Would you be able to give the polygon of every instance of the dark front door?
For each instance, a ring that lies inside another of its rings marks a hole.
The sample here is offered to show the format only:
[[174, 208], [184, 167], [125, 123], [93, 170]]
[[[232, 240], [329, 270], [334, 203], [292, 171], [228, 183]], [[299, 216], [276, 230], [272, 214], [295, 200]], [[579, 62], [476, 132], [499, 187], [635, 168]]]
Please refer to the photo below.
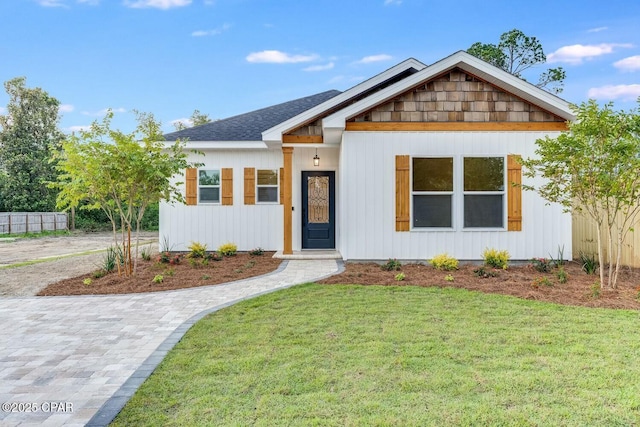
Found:
[[335, 172], [331, 171], [302, 172], [302, 249], [335, 249]]

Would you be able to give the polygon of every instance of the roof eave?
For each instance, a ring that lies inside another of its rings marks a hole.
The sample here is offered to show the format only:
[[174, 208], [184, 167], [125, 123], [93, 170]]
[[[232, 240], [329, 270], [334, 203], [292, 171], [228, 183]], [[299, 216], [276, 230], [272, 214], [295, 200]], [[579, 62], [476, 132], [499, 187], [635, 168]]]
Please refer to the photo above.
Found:
[[[269, 149], [268, 145], [263, 141], [189, 141], [185, 141], [185, 149], [200, 150], [216, 150], [239, 149]], [[163, 141], [166, 148], [172, 146], [177, 141]]]
[[388, 87], [356, 103], [350, 105], [326, 117], [322, 121], [323, 132], [326, 140], [329, 133], [335, 137], [335, 130], [345, 130], [345, 121], [373, 107], [389, 100], [401, 93], [449, 70], [458, 67], [525, 100], [533, 103], [566, 120], [571, 120], [575, 118], [568, 103], [562, 99], [519, 78], [505, 71], [495, 67], [463, 51], [459, 51]]
[[428, 66], [414, 58], [410, 58], [359, 84], [334, 97], [279, 124], [263, 132], [262, 135], [263, 141], [270, 142], [281, 142], [283, 134], [319, 116], [324, 112], [328, 110], [389, 79], [396, 75], [412, 68], [419, 71]]

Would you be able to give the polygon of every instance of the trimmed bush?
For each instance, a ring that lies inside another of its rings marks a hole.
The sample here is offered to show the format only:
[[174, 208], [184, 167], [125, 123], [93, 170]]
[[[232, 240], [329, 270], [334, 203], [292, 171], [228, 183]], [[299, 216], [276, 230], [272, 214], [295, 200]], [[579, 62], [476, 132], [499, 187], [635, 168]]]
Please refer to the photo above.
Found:
[[508, 269], [508, 262], [510, 258], [510, 254], [505, 250], [499, 251], [495, 249], [491, 248], [486, 248], [483, 253], [482, 256], [485, 266], [489, 266], [495, 268]]
[[429, 262], [433, 267], [439, 270], [443, 270], [450, 271], [458, 269], [459, 261], [455, 258], [451, 257], [446, 253], [445, 253], [434, 256]]

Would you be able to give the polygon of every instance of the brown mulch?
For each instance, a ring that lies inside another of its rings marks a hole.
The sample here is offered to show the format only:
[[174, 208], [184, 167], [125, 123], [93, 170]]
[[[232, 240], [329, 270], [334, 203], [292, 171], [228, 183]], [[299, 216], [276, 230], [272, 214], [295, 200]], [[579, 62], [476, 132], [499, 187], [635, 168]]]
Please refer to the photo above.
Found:
[[[548, 273], [538, 272], [529, 265], [511, 266], [506, 270], [486, 269], [496, 273], [496, 277], [478, 277], [474, 272], [478, 265], [461, 265], [459, 269], [451, 272], [439, 270], [424, 264], [403, 264], [400, 271], [383, 271], [379, 264], [346, 262], [344, 272], [318, 282], [324, 284], [349, 284], [399, 286], [450, 287], [514, 296], [525, 299], [544, 301], [567, 305], [624, 309], [640, 309], [640, 269], [623, 267], [620, 273], [617, 290], [601, 289], [594, 285], [599, 279], [598, 275], [588, 275], [582, 271], [578, 262], [569, 262], [563, 268], [568, 274], [568, 281], [563, 284], [558, 281], [556, 268]], [[266, 252], [261, 256], [252, 256], [246, 253], [242, 253], [203, 265], [201, 260], [194, 267], [182, 253], [180, 263], [176, 265], [158, 263], [155, 258], [150, 261], [139, 261], [137, 276], [127, 277], [112, 273], [100, 278], [94, 278], [88, 274], [51, 284], [37, 294], [41, 296], [103, 294], [120, 294], [161, 291], [219, 284], [248, 278], [272, 272], [281, 264], [281, 260], [272, 258], [273, 252]], [[155, 275], [163, 275], [163, 283], [153, 283]], [[401, 281], [394, 280], [399, 272], [404, 273], [405, 279]], [[453, 281], [444, 280], [448, 274], [454, 277]], [[91, 277], [91, 284], [87, 285], [82, 282]], [[545, 277], [549, 284], [542, 283]]]
[[[219, 284], [248, 278], [272, 272], [278, 268], [283, 260], [271, 258], [275, 252], [266, 252], [260, 256], [252, 256], [246, 253], [239, 253], [235, 256], [225, 257], [219, 261], [210, 260], [204, 266], [199, 259], [195, 265], [191, 265], [188, 258], [181, 255], [180, 263], [174, 265], [157, 262], [155, 258], [150, 261], [139, 260], [136, 276], [126, 276], [113, 272], [101, 278], [95, 278], [88, 274], [68, 279], [49, 285], [36, 295], [41, 296], [79, 295], [102, 294], [120, 294], [163, 291]], [[152, 280], [158, 275], [162, 275], [163, 279], [161, 283], [156, 283]], [[89, 285], [83, 283], [86, 278], [92, 279]]]
[[[394, 280], [399, 271], [386, 272], [382, 270], [379, 264], [371, 263], [346, 263], [344, 272], [333, 276], [319, 282], [325, 284], [343, 284], [420, 286], [425, 287], [433, 286], [461, 288], [483, 292], [510, 295], [525, 299], [544, 301], [567, 305], [624, 309], [640, 309], [640, 269], [622, 268], [618, 279], [617, 290], [595, 288], [599, 295], [594, 295], [594, 282], [599, 281], [599, 275], [587, 275], [576, 262], [570, 262], [563, 267], [569, 276], [567, 282], [563, 284], [559, 283], [556, 268], [549, 273], [540, 273], [530, 266], [511, 266], [506, 270], [487, 270], [496, 272], [496, 277], [481, 278], [476, 276], [473, 271], [478, 265], [461, 265], [459, 270], [449, 272], [435, 269], [431, 266], [420, 264], [402, 264], [401, 271], [406, 275], [403, 281]], [[449, 273], [454, 277], [453, 281], [444, 280]], [[542, 278], [547, 278], [549, 285], [542, 283]]]

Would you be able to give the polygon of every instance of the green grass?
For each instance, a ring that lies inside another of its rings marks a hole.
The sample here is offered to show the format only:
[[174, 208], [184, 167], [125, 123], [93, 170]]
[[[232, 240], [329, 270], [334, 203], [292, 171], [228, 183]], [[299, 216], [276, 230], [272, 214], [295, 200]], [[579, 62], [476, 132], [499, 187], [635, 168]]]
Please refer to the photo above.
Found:
[[246, 301], [209, 316], [196, 324], [170, 353], [118, 416], [113, 425], [204, 425], [263, 426], [296, 425], [347, 426], [450, 425], [638, 425], [640, 421], [640, 365], [639, 312], [571, 307], [453, 289], [402, 287], [304, 285]]
[[70, 236], [73, 234], [67, 230], [59, 230], [55, 231], [51, 230], [46, 230], [41, 232], [16, 233], [12, 234], [0, 234], [0, 238], [3, 237], [15, 239], [32, 239], [48, 237], [66, 236]]

